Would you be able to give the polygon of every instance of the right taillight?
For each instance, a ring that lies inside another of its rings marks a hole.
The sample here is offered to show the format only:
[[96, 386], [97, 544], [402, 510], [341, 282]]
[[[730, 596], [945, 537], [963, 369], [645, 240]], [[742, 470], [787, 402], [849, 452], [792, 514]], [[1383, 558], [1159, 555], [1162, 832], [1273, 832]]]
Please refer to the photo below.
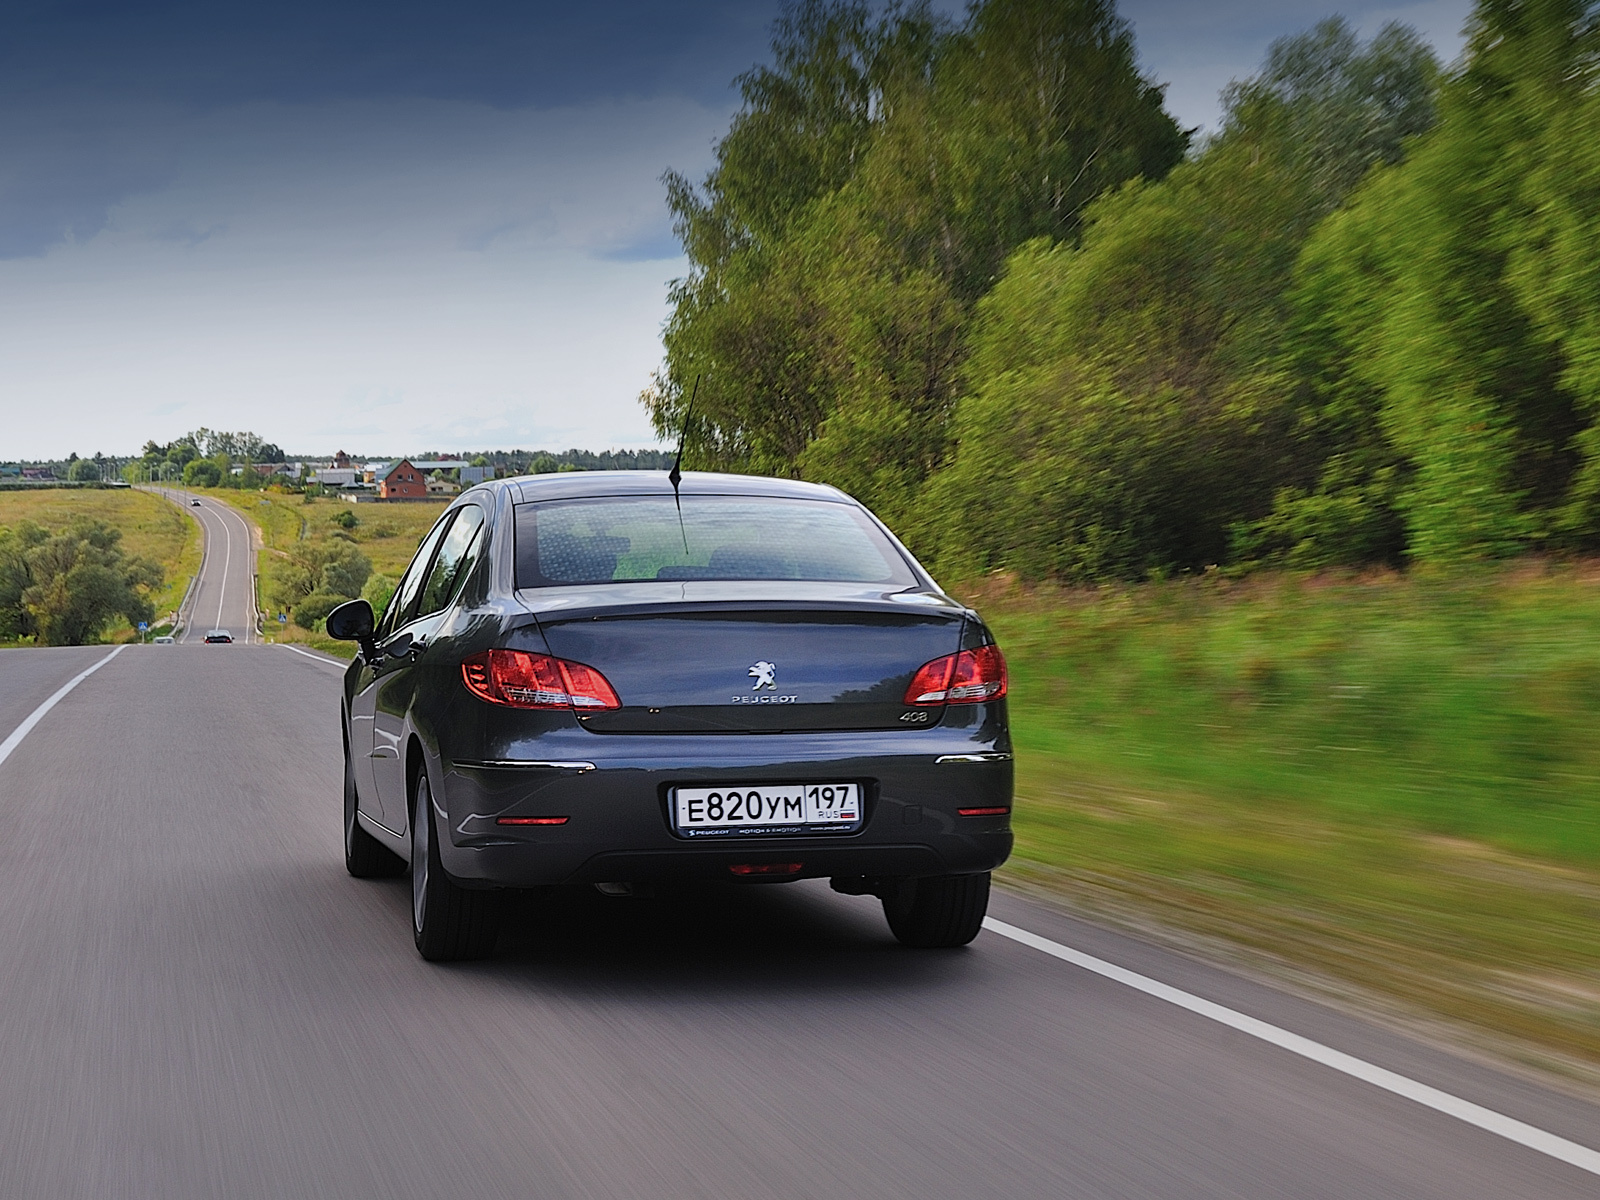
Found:
[[462, 662], [463, 681], [468, 689], [483, 700], [500, 705], [531, 709], [572, 709], [582, 712], [613, 710], [621, 707], [620, 700], [601, 672], [587, 665], [520, 650], [493, 649], [469, 657]]
[[1005, 661], [999, 647], [991, 644], [941, 657], [924, 664], [915, 674], [905, 694], [904, 703], [913, 706], [925, 706], [982, 702], [1002, 698], [1007, 692], [1007, 677]]

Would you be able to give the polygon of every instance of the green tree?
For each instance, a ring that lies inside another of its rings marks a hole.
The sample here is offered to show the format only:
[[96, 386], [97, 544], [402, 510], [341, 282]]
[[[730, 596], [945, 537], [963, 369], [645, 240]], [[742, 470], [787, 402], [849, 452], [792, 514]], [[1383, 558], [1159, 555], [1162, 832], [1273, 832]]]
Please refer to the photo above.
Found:
[[51, 535], [27, 523], [14, 530], [0, 532], [0, 627], [9, 637], [30, 636], [46, 645], [77, 645], [96, 640], [115, 617], [122, 616], [132, 623], [152, 618], [149, 593], [163, 584], [163, 574], [158, 564], [126, 554], [119, 545], [122, 532], [101, 522], [78, 518], [66, 529]]
[[35, 631], [33, 619], [24, 602], [24, 595], [33, 582], [32, 572], [27, 559], [28, 552], [48, 539], [49, 531], [30, 521], [24, 520], [12, 527], [0, 526], [0, 639], [11, 640], [32, 636]]
[[317, 593], [347, 599], [358, 597], [372, 573], [370, 560], [354, 545], [348, 542], [336, 540], [324, 543], [300, 542], [270, 568], [264, 591], [268, 600], [279, 608], [294, 610], [309, 597]]
[[102, 477], [100, 466], [93, 459], [79, 459], [71, 463], [68, 472], [68, 480], [76, 482], [99, 482]]
[[983, 0], [959, 28], [921, 4], [891, 9], [875, 20], [865, 5], [813, 2], [792, 9], [775, 27], [772, 64], [740, 78], [745, 104], [717, 149], [718, 163], [698, 189], [676, 174], [667, 176], [669, 202], [692, 269], [673, 288], [665, 370], [642, 397], [660, 434], [673, 438], [686, 421], [690, 394], [698, 389], [687, 439], [692, 462], [837, 480], [894, 515], [947, 452], [949, 415], [961, 385], [965, 321], [1009, 250], [1036, 233], [1075, 238], [1084, 206], [1104, 187], [1143, 172], [1159, 176], [1181, 157], [1186, 138], [1161, 108], [1161, 94], [1137, 73], [1131, 35], [1108, 3], [1086, 0]]
[[179, 468], [185, 468], [188, 464], [201, 456], [199, 448], [192, 439], [187, 436], [176, 440], [167, 447], [165, 453], [166, 460]]
[[[1477, 6], [1464, 67], [1441, 90], [1438, 127], [1418, 143], [1404, 165], [1368, 181], [1348, 209], [1327, 222], [1307, 250], [1299, 287], [1309, 328], [1324, 331], [1320, 354], [1309, 362], [1314, 414], [1326, 431], [1354, 419], [1356, 455], [1343, 447], [1324, 461], [1346, 474], [1347, 489], [1319, 486], [1308, 504], [1387, 490], [1404, 518], [1408, 553], [1425, 562], [1448, 562], [1508, 554], [1539, 544], [1583, 545], [1597, 530], [1586, 496], [1595, 415], [1581, 366], [1584, 329], [1593, 327], [1593, 296], [1582, 281], [1600, 246], [1582, 183], [1585, 146], [1565, 143], [1595, 118], [1592, 5], [1555, 0], [1513, 4], [1494, 1]], [[1374, 453], [1364, 410], [1371, 410], [1393, 456]]]
[[[1134, 181], [1087, 207], [1081, 243], [1041, 238], [1011, 256], [1001, 281], [979, 305], [966, 372], [970, 391], [956, 408], [953, 462], [934, 477], [914, 508], [932, 528], [912, 529], [942, 568], [961, 575], [1000, 567], [1079, 580], [1140, 576], [1228, 561], [1238, 526], [1256, 531], [1258, 551], [1275, 497], [1306, 474], [1293, 338], [1286, 338], [1295, 265], [1310, 232], [1356, 174], [1394, 154], [1417, 120], [1408, 115], [1331, 177], [1306, 142], [1337, 141], [1353, 114], [1395, 106], [1397, 61], [1405, 63], [1402, 114], [1429, 110], [1432, 55], [1407, 32], [1388, 27], [1365, 49], [1334, 21], [1274, 45], [1263, 76], [1230, 90], [1224, 128], [1197, 157], [1156, 182]], [[983, 495], [981, 510], [962, 498]]]
[[1407, 141], [1429, 130], [1436, 120], [1439, 67], [1433, 51], [1409, 28], [1390, 22], [1364, 47], [1343, 17], [1331, 17], [1304, 33], [1280, 39], [1271, 46], [1261, 73], [1247, 81], [1229, 86], [1222, 97], [1229, 124], [1269, 129], [1328, 211], [1340, 204], [1374, 166], [1401, 161]]
[[186, 485], [192, 487], [218, 487], [222, 480], [222, 473], [217, 464], [208, 459], [191, 460], [183, 469], [183, 480]]
[[377, 615], [381, 616], [389, 604], [397, 585], [397, 580], [393, 577], [380, 573], [374, 573], [367, 580], [361, 592], [361, 597], [367, 600]]
[[330, 591], [318, 590], [303, 597], [294, 605], [291, 616], [295, 624], [309, 630], [315, 630], [333, 609], [348, 601], [351, 597]]

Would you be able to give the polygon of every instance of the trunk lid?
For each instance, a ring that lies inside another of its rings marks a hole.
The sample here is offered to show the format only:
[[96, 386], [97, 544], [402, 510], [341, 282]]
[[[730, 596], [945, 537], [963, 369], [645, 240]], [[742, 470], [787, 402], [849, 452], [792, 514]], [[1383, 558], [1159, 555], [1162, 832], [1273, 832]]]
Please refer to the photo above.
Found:
[[902, 703], [906, 689], [920, 665], [960, 649], [965, 611], [943, 596], [863, 593], [858, 586], [791, 584], [784, 587], [697, 583], [635, 585], [588, 598], [522, 593], [540, 612], [540, 624], [551, 654], [598, 668], [611, 683], [624, 707], [581, 717], [584, 727], [598, 733], [764, 732], [926, 728], [938, 722], [941, 710], [913, 709]]

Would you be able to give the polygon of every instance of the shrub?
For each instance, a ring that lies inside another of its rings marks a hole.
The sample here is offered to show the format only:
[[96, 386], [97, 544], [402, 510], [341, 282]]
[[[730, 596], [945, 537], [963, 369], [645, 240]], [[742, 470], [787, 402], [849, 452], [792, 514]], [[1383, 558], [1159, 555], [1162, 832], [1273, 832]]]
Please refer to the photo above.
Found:
[[326, 591], [316, 591], [304, 597], [294, 606], [292, 617], [295, 624], [312, 631], [335, 608], [348, 601], [349, 597]]
[[397, 579], [380, 573], [369, 577], [361, 594], [371, 605], [375, 614], [381, 615], [387, 607], [397, 585]]
[[371, 562], [352, 544], [339, 540], [322, 544], [304, 542], [296, 544], [286, 557], [273, 564], [265, 588], [267, 599], [280, 608], [294, 609], [307, 597], [317, 592], [328, 592], [347, 599], [359, 596], [371, 573]]

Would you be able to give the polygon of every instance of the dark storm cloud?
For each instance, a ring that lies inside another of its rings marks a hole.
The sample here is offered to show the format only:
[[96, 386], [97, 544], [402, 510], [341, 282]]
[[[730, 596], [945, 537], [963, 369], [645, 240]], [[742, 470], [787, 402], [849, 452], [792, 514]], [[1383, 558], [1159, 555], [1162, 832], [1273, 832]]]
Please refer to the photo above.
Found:
[[596, 0], [559, 4], [482, 0], [340, 3], [336, 0], [283, 0], [270, 4], [219, 4], [212, 0], [26, 0], [8, 5], [0, 17], [0, 94], [107, 95], [204, 105], [270, 100], [290, 103], [397, 96], [474, 101], [500, 106], [577, 104], [600, 97], [680, 94], [710, 102], [729, 95], [730, 79], [762, 54], [775, 4], [737, 0]]
[[0, 259], [38, 255], [69, 238], [82, 241], [106, 228], [112, 209], [130, 195], [168, 183], [183, 152], [183, 129], [196, 115], [253, 103], [312, 107], [348, 101], [431, 99], [512, 109], [580, 106], [607, 99], [680, 96], [718, 107], [734, 104], [731, 80], [763, 55], [776, 4], [731, 0], [603, 0], [568, 4], [411, 0], [383, 4], [284, 0], [271, 4], [222, 4], [193, 0], [16, 0], [0, 8]]

